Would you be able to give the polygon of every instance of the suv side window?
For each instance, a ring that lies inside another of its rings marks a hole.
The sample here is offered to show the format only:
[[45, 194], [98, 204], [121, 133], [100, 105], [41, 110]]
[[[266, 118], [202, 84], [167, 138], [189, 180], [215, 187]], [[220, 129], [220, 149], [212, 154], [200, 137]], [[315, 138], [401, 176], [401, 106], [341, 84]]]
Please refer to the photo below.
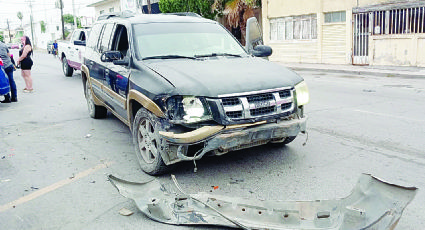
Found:
[[123, 25], [117, 25], [113, 40], [111, 50], [115, 51], [119, 51], [121, 52], [123, 56], [127, 56], [127, 52], [129, 48], [128, 36], [126, 27]]
[[96, 24], [92, 27], [91, 32], [91, 36], [89, 36], [87, 43], [87, 47], [94, 49], [97, 45], [99, 36], [100, 33], [102, 28], [102, 24]]
[[100, 40], [99, 46], [98, 46], [100, 54], [101, 53], [109, 50], [109, 44], [112, 32], [114, 25], [115, 24], [106, 24], [104, 30], [103, 28], [102, 37]]

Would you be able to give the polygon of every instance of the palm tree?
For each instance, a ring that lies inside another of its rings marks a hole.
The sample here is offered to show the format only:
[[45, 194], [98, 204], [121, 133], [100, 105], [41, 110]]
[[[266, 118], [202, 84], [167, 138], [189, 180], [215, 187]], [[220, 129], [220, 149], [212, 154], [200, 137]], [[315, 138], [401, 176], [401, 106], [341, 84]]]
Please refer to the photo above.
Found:
[[[236, 31], [239, 29], [242, 36], [240, 38], [241, 43], [243, 44], [245, 43], [246, 29], [246, 23], [247, 19], [254, 16], [254, 9], [260, 2], [257, 0], [216, 0], [212, 7], [213, 10], [217, 10], [224, 13], [226, 16], [228, 25], [232, 28], [232, 32]], [[239, 36], [234, 36], [237, 37]]]
[[22, 12], [18, 11], [20, 12], [17, 12], [17, 16], [18, 18], [21, 22], [21, 29], [22, 27], [22, 22], [23, 16]]

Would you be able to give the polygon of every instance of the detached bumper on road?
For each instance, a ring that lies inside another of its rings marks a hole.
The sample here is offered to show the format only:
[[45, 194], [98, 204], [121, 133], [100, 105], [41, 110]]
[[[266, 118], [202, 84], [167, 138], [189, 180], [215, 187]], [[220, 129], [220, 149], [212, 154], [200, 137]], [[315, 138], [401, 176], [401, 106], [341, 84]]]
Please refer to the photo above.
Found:
[[324, 229], [333, 230], [365, 229], [386, 230], [394, 229], [402, 215], [405, 208], [413, 199], [417, 191], [416, 187], [404, 187], [385, 182], [367, 174], [363, 174], [349, 196], [342, 199], [306, 201], [272, 201], [240, 198], [236, 196], [221, 196], [208, 193], [187, 194], [182, 190], [173, 176], [176, 188], [170, 190], [170, 186], [164, 186], [155, 179], [142, 183], [130, 182], [119, 179], [110, 175], [109, 180], [123, 196], [134, 200], [138, 208], [151, 219], [164, 223], [178, 225], [213, 225], [233, 227], [247, 229], [281, 229], [320, 230]]
[[[181, 160], [199, 160], [206, 152], [211, 152], [215, 155], [220, 155], [228, 152], [265, 144], [271, 141], [278, 141], [291, 136], [297, 136], [300, 132], [304, 132], [306, 129], [306, 124], [307, 116], [299, 119], [286, 120], [282, 120], [272, 123], [267, 123], [263, 121], [250, 124], [244, 124], [228, 126], [205, 126], [190, 132], [185, 133], [159, 132], [160, 135], [172, 144], [179, 145], [177, 152], [177, 157]], [[205, 142], [205, 146], [202, 151], [193, 157], [186, 156], [183, 152], [183, 146], [195, 144]]]

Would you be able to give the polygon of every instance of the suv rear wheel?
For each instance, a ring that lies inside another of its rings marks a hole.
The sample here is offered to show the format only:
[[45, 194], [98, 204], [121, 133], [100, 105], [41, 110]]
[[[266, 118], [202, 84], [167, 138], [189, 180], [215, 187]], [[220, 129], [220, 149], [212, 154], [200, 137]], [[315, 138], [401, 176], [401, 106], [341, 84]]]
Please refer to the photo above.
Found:
[[159, 136], [159, 131], [163, 130], [160, 123], [158, 118], [154, 115], [144, 108], [140, 108], [137, 113], [134, 120], [132, 128], [133, 140], [137, 157], [142, 170], [148, 174], [153, 175], [163, 174], [170, 169], [170, 166], [165, 165], [160, 153], [161, 151], [165, 151], [168, 147], [168, 145], [164, 139]]
[[96, 105], [94, 103], [93, 95], [88, 81], [86, 81], [85, 84], [85, 95], [88, 107], [90, 117], [98, 119], [99, 118], [103, 118], [107, 116], [107, 110], [105, 107]]

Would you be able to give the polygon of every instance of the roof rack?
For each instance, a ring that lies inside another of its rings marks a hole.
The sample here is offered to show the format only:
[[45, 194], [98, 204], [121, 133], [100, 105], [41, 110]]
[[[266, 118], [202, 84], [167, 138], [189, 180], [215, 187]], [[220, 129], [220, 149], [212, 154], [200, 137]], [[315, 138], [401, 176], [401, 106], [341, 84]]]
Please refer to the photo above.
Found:
[[97, 20], [106, 20], [113, 17], [125, 18], [129, 18], [135, 16], [135, 13], [131, 11], [127, 10], [124, 11], [120, 12], [118, 12], [106, 13], [99, 16]]
[[198, 14], [193, 12], [177, 12], [175, 13], [163, 13], [166, 15], [170, 15], [185, 16], [200, 17], [202, 18], [203, 17]]

